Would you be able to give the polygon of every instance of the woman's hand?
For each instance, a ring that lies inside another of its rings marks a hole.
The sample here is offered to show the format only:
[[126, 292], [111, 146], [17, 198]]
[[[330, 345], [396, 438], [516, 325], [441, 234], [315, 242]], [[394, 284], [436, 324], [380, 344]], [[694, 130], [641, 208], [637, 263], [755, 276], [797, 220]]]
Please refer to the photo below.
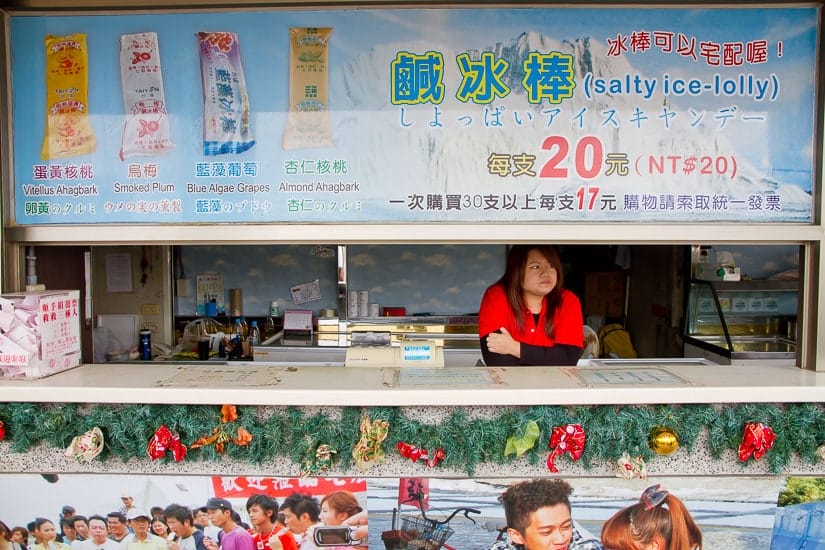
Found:
[[503, 355], [511, 355], [515, 357], [520, 358], [521, 345], [518, 341], [514, 339], [504, 327], [500, 327], [499, 332], [492, 332], [487, 335], [487, 346], [489, 351]]
[[359, 540], [366, 541], [369, 532], [368, 525], [368, 515], [366, 511], [361, 511], [351, 516], [344, 520], [343, 524], [357, 527], [352, 534], [354, 539]]

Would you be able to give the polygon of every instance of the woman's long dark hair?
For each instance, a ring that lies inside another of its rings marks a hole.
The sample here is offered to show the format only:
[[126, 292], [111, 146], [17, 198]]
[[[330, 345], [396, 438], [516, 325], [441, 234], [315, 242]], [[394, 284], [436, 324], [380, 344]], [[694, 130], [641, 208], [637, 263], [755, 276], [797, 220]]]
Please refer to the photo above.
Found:
[[517, 325], [520, 330], [524, 330], [525, 319], [524, 314], [526, 307], [523, 296], [523, 283], [525, 275], [527, 259], [529, 251], [536, 250], [554, 267], [557, 273], [557, 283], [553, 290], [544, 298], [546, 302], [546, 317], [545, 332], [551, 339], [554, 335], [553, 318], [561, 303], [561, 298], [564, 288], [563, 272], [560, 258], [555, 248], [549, 245], [513, 245], [508, 252], [506, 262], [506, 269], [504, 274], [498, 281], [504, 288]]

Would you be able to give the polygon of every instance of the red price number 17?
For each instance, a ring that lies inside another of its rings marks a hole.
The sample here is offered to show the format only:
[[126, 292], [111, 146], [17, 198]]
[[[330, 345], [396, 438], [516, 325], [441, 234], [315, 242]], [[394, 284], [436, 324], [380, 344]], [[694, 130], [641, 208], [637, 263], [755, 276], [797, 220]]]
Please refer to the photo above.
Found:
[[597, 186], [587, 187], [584, 186], [579, 188], [576, 194], [577, 204], [578, 210], [586, 210], [590, 211], [594, 209], [601, 188]]

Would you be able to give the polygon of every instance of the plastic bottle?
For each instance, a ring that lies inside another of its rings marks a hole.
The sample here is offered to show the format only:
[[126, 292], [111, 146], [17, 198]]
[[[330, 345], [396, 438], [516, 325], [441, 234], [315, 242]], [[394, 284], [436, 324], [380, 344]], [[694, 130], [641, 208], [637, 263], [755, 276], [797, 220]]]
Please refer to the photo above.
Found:
[[264, 321], [263, 333], [265, 334], [268, 339], [276, 333], [276, 328], [278, 325], [278, 318], [280, 315], [280, 309], [278, 300], [274, 300], [270, 303], [269, 314]]
[[276, 333], [276, 326], [275, 319], [271, 316], [266, 318], [263, 328], [263, 334], [268, 338], [272, 336]]
[[152, 360], [151, 349], [151, 330], [144, 329], [139, 332], [139, 351], [141, 360], [150, 361]]
[[242, 344], [245, 340], [243, 332], [243, 329], [240, 318], [234, 320], [232, 339], [232, 344], [234, 349], [241, 349]]
[[255, 348], [261, 344], [261, 337], [260, 330], [257, 324], [257, 320], [252, 320], [249, 330], [248, 342], [249, 346], [249, 353], [250, 357], [254, 357], [254, 352]]
[[244, 316], [240, 316], [240, 321], [242, 328], [242, 333], [244, 341], [248, 336], [249, 334], [249, 328], [247, 324], [247, 322]]

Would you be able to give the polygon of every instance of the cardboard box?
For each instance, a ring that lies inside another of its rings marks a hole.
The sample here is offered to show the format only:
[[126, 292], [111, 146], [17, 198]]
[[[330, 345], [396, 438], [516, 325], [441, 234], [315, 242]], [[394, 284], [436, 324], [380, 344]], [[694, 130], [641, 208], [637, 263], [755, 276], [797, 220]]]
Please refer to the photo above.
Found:
[[80, 316], [79, 290], [54, 290], [13, 294], [0, 296], [0, 377], [30, 379], [44, 377], [79, 365], [81, 360]]
[[623, 271], [587, 273], [585, 280], [585, 294], [583, 307], [585, 315], [602, 315], [608, 317], [620, 317], [624, 315], [626, 275]]

